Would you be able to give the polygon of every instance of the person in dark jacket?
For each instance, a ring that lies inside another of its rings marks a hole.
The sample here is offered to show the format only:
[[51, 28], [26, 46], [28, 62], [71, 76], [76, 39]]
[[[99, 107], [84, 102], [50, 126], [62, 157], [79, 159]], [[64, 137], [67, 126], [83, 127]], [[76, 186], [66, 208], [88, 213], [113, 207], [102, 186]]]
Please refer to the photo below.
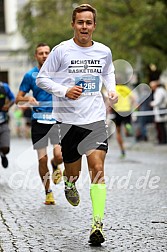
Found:
[[15, 101], [15, 97], [8, 84], [6, 83], [0, 82], [0, 151], [1, 163], [4, 168], [7, 168], [8, 166], [8, 160], [6, 156], [9, 152], [10, 150], [10, 131], [8, 123], [8, 112], [10, 108], [14, 103]]

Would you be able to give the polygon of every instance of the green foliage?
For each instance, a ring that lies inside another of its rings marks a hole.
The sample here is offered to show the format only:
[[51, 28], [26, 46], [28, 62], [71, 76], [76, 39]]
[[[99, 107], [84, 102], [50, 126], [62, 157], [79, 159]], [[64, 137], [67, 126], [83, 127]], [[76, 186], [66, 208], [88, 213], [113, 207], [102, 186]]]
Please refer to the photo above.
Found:
[[71, 4], [69, 0], [65, 2], [52, 0], [47, 1], [43, 0], [30, 0], [23, 8], [18, 14], [18, 26], [22, 34], [25, 38], [28, 43], [28, 52], [31, 58], [34, 54], [34, 49], [38, 43], [42, 42], [46, 42], [52, 47], [59, 43], [63, 40], [70, 38], [73, 34], [70, 26], [71, 16]]
[[[151, 63], [157, 64], [159, 68], [164, 69], [166, 68], [167, 45], [166, 41], [167, 35], [167, 0], [141, 0], [140, 2], [137, 0], [112, 0], [108, 1], [98, 0], [86, 1], [93, 5], [97, 10], [97, 26], [96, 31], [94, 34], [94, 40], [97, 40], [107, 45], [112, 49], [113, 55], [113, 59], [123, 59], [128, 61], [135, 67], [137, 57], [139, 54], [142, 60], [142, 65], [146, 66]], [[31, 56], [33, 55], [36, 44], [40, 42], [47, 42], [52, 47], [64, 40], [71, 38], [74, 35], [70, 24], [71, 22], [71, 18], [72, 10], [76, 5], [84, 3], [85, 1], [75, 1], [75, 3], [71, 0], [30, 0], [18, 14], [18, 20], [19, 28], [29, 45], [28, 51]]]

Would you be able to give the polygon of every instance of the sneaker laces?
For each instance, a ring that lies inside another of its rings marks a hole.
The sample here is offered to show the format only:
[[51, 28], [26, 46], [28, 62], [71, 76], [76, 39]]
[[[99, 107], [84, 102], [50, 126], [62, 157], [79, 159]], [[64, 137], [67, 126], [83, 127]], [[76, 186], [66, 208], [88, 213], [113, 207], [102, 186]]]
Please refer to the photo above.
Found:
[[100, 229], [102, 229], [103, 225], [102, 221], [101, 223], [101, 218], [98, 216], [94, 217], [94, 219], [93, 228], [95, 226]]
[[78, 194], [77, 190], [74, 183], [69, 182], [65, 182], [65, 191], [68, 191], [69, 196], [71, 196], [75, 197], [76, 195], [77, 194]]
[[70, 182], [65, 182], [65, 191], [66, 189], [69, 190], [73, 190], [71, 191], [76, 192], [76, 189], [75, 184], [74, 184]]
[[65, 181], [65, 188], [71, 189], [76, 186], [75, 185], [75, 184], [71, 182], [67, 181]]

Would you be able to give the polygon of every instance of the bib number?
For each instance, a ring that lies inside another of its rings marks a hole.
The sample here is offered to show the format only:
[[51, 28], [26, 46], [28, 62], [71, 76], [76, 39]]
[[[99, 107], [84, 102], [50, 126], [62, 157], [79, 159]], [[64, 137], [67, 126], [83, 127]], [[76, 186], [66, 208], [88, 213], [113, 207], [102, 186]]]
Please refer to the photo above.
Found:
[[81, 95], [95, 95], [99, 94], [99, 77], [97, 76], [84, 76], [80, 77], [76, 77], [75, 80], [75, 85], [80, 86], [83, 88], [83, 94]]
[[52, 124], [56, 123], [56, 120], [53, 118], [51, 113], [34, 113], [33, 116], [33, 118], [37, 120], [39, 123], [48, 124]]

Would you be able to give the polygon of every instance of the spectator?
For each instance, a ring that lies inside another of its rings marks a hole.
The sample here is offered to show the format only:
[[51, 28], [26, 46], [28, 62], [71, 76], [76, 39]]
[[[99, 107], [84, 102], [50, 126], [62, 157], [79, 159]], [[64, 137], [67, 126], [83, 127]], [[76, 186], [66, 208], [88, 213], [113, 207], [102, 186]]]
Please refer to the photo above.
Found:
[[23, 109], [23, 117], [25, 120], [25, 126], [24, 124], [25, 128], [24, 129], [26, 139], [27, 138], [29, 138], [31, 133], [30, 134], [31, 124], [32, 110], [30, 107], [25, 107], [21, 108]]
[[150, 87], [152, 88], [153, 92], [153, 101], [149, 104], [153, 107], [154, 115], [154, 119], [156, 127], [157, 133], [157, 137], [159, 145], [160, 144], [167, 144], [167, 136], [166, 127], [165, 125], [167, 121], [167, 114], [165, 111], [167, 108], [167, 92], [164, 86], [164, 85], [161, 84], [159, 80], [155, 80], [150, 82]]
[[[153, 109], [150, 104], [153, 99], [153, 95], [152, 91], [148, 97], [148, 89], [146, 85], [140, 85], [140, 92], [138, 102], [140, 105], [139, 104], [138, 110], [142, 113], [141, 111], [146, 112], [144, 111], [148, 111], [152, 112], [153, 110]], [[137, 121], [139, 125], [139, 131], [137, 135], [136, 136], [136, 140], [139, 141], [148, 141], [147, 130], [147, 124], [152, 123], [153, 123], [154, 119], [154, 116], [152, 115], [140, 115], [139, 117], [138, 115]]]
[[16, 107], [13, 114], [15, 122], [16, 136], [18, 137], [22, 137], [23, 135], [23, 112], [21, 108], [17, 107]]

